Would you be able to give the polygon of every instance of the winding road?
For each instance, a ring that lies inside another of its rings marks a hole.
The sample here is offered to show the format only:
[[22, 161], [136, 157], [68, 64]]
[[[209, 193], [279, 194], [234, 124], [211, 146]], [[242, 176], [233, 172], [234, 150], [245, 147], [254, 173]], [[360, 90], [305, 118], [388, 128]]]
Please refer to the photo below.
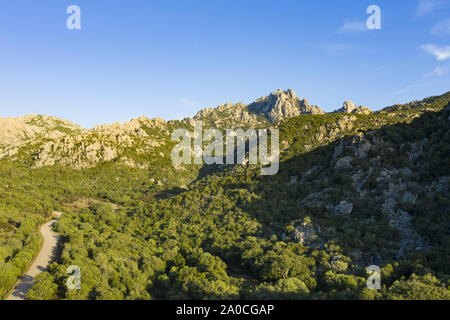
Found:
[[44, 224], [40, 227], [40, 231], [43, 237], [43, 244], [36, 258], [26, 273], [21, 278], [14, 288], [12, 292], [6, 300], [25, 300], [27, 293], [33, 285], [34, 278], [40, 273], [46, 270], [50, 263], [54, 260], [58, 242], [60, 237], [52, 230], [54, 224], [59, 220], [61, 213], [59, 212], [53, 212], [54, 219], [51, 221]]

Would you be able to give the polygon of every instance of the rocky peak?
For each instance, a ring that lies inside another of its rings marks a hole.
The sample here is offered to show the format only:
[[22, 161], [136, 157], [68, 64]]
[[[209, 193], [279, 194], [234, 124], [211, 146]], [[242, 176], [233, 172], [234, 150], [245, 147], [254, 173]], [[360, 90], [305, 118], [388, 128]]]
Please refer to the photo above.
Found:
[[[214, 126], [218, 127], [238, 125], [251, 126], [257, 126], [261, 124], [261, 116], [265, 117], [268, 121], [275, 123], [283, 119], [298, 116], [302, 114], [325, 114], [318, 106], [311, 106], [309, 102], [305, 99], [298, 98], [294, 90], [290, 89], [284, 91], [279, 89], [267, 96], [263, 96], [247, 106], [242, 103], [233, 104], [229, 102], [221, 105], [215, 108], [207, 108], [200, 111], [194, 116], [193, 120], [205, 120], [212, 121]], [[188, 117], [187, 122], [193, 122]]]
[[319, 108], [320, 107], [315, 106], [311, 106], [307, 100], [305, 99], [300, 99], [298, 100], [299, 106], [300, 114], [324, 114], [324, 111]]
[[304, 99], [299, 99], [293, 90], [289, 89], [285, 91], [280, 89], [275, 92], [272, 92], [269, 96], [265, 96], [257, 100], [248, 106], [248, 110], [258, 114], [262, 114], [273, 123], [274, 123], [287, 118], [298, 116], [305, 113], [322, 113], [324, 112], [317, 107], [311, 107], [309, 103]]
[[354, 111], [354, 110], [358, 108], [357, 107], [352, 101], [344, 101], [343, 108], [346, 113], [350, 113]]
[[348, 100], [343, 102], [343, 107], [334, 111], [333, 113], [344, 113], [363, 114], [369, 114], [373, 112], [368, 108], [363, 106], [357, 106], [351, 101]]

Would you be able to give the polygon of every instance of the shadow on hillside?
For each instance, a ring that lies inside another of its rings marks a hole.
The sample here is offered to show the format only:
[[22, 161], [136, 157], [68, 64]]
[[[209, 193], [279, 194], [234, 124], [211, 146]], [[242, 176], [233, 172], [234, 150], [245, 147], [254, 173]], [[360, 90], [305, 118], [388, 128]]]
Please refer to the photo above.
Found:
[[[310, 217], [312, 225], [325, 225], [327, 229], [322, 228], [317, 246], [323, 248], [323, 244], [332, 239], [340, 247], [347, 247], [347, 254], [351, 254], [353, 250], [361, 250], [365, 263], [378, 264], [396, 258], [392, 255], [399, 241], [397, 230], [389, 226], [388, 217], [380, 211], [382, 203], [378, 203], [370, 197], [361, 197], [353, 185], [351, 174], [361, 170], [365, 172], [370, 169], [370, 153], [368, 159], [355, 158], [353, 164], [347, 168], [336, 168], [336, 163], [339, 158], [347, 156], [346, 149], [337, 159], [333, 158], [335, 147], [345, 141], [348, 145], [351, 135], [315, 149], [281, 160], [279, 174], [272, 176], [262, 176], [257, 179], [256, 186], [252, 183], [243, 183], [238, 175], [246, 175], [247, 168], [237, 175], [237, 179], [222, 185], [225, 190], [247, 189], [256, 194], [253, 200], [237, 202], [237, 206], [262, 225], [260, 236], [270, 239], [275, 235], [280, 241], [285, 237], [285, 228], [292, 220], [302, 222], [305, 217]], [[409, 165], [414, 172], [416, 163], [409, 161], [402, 153], [400, 146], [407, 142], [416, 142], [431, 138], [439, 129], [449, 130], [449, 111], [443, 110], [439, 112], [428, 112], [410, 122], [384, 126], [370, 132], [389, 144], [399, 147], [392, 151], [383, 150], [377, 156], [383, 157], [382, 166], [392, 169], [401, 169]], [[329, 202], [315, 207], [307, 207], [302, 204], [302, 200], [313, 193], [317, 193], [321, 196], [325, 195]], [[333, 213], [329, 206], [335, 206], [349, 198], [353, 204], [353, 212], [349, 215], [338, 215]], [[365, 187], [370, 191], [383, 193], [386, 186], [376, 182]], [[202, 170], [203, 178], [210, 172], [219, 172], [226, 169], [216, 166], [205, 166]], [[416, 172], [419, 180], [426, 179], [421, 172]], [[319, 181], [319, 176], [328, 180]], [[231, 266], [234, 261], [225, 261]]]

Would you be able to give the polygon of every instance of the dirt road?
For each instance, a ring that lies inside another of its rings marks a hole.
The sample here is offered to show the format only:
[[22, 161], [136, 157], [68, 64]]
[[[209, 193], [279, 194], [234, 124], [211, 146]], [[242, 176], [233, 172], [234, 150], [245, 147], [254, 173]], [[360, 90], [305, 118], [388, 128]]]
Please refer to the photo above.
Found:
[[20, 281], [16, 285], [11, 293], [6, 300], [24, 300], [28, 291], [29, 291], [33, 284], [34, 278], [43, 271], [45, 271], [49, 264], [53, 261], [59, 238], [57, 234], [52, 231], [52, 228], [62, 214], [59, 212], [53, 212], [53, 216], [57, 216], [53, 220], [42, 225], [40, 231], [43, 237], [43, 244], [38, 255], [26, 273], [22, 276]]

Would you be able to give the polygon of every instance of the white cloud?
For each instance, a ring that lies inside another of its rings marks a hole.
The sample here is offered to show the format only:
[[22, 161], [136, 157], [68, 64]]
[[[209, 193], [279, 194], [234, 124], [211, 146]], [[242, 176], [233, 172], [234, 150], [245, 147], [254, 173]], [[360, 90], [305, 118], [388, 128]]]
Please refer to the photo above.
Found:
[[423, 45], [419, 47], [421, 49], [435, 56], [438, 61], [442, 61], [450, 58], [450, 46], [442, 46], [442, 47], [430, 44], [426, 44], [428, 45]]
[[366, 31], [368, 30], [365, 22], [359, 21], [345, 21], [343, 25], [339, 30], [340, 33], [355, 32], [361, 32]]
[[420, 0], [418, 6], [416, 10], [416, 16], [423, 16], [428, 14], [440, 8], [446, 4], [445, 1], [439, 0]]
[[450, 35], [450, 19], [448, 19], [443, 21], [442, 21], [437, 24], [431, 29], [430, 33], [435, 36], [443, 36]]

